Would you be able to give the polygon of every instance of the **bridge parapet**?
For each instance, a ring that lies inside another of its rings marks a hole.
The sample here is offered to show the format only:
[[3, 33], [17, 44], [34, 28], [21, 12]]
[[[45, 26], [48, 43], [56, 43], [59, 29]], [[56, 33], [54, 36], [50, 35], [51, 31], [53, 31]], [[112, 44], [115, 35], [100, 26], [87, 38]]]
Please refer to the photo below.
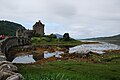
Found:
[[3, 39], [5, 40], [0, 41], [0, 51], [5, 54], [7, 54], [5, 53], [9, 51], [8, 50], [12, 47], [16, 46], [25, 45], [30, 43], [30, 40], [27, 38], [19, 38], [15, 37], [12, 37], [8, 38]]

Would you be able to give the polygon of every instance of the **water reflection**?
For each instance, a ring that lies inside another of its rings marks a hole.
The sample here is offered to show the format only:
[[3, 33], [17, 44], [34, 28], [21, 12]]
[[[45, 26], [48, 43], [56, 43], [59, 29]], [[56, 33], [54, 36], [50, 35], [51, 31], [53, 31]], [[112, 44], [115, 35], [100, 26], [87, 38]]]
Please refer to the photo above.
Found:
[[44, 53], [44, 58], [54, 57], [52, 56], [56, 57], [61, 58], [60, 54], [64, 54], [64, 52], [57, 51], [52, 53], [48, 53], [50, 52], [46, 53], [46, 50]]
[[19, 56], [15, 58], [12, 62], [13, 63], [32, 63], [37, 62], [33, 59], [33, 55], [25, 55], [23, 56]]
[[[13, 63], [32, 63], [36, 62], [33, 57], [33, 55], [22, 55], [24, 56], [19, 56], [15, 58], [12, 62]], [[47, 51], [45, 51], [44, 54], [43, 58], [45, 58], [56, 57], [61, 58], [60, 54], [64, 54], [64, 52], [57, 51], [52, 53], [50, 53]]]

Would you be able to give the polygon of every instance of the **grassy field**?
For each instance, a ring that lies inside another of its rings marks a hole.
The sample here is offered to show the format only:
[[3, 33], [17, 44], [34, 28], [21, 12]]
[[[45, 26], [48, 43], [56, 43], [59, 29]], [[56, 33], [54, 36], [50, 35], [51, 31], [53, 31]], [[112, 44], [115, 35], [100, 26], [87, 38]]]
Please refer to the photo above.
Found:
[[67, 45], [65, 46], [70, 45], [70, 46], [73, 45], [73, 46], [76, 45], [80, 45], [81, 43], [81, 41], [72, 39], [69, 41], [65, 41], [62, 39], [53, 38], [45, 37], [34, 37], [32, 38], [31, 39], [32, 45]]
[[42, 37], [32, 37], [31, 39], [32, 45], [39, 46], [55, 46], [53, 45], [58, 46], [74, 46], [84, 44], [97, 44], [100, 42], [81, 42], [80, 40], [76, 40], [71, 38], [69, 41], [64, 41], [61, 37], [61, 39], [56, 38]]
[[64, 60], [60, 61], [61, 60], [57, 61], [49, 62], [47, 63], [42, 65], [38, 64], [19, 65], [17, 65], [19, 69], [19, 71], [25, 78], [25, 80], [120, 80], [120, 61], [119, 63], [120, 59], [118, 62], [114, 62], [113, 60], [113, 62], [103, 63], [97, 63], [87, 62], [83, 62], [76, 60]]

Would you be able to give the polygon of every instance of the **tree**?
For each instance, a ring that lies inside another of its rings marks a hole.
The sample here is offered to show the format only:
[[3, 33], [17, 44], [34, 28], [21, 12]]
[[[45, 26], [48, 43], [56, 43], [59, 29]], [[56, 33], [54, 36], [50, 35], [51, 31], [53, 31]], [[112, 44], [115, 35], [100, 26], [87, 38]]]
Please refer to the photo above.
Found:
[[63, 36], [63, 38], [65, 41], [69, 41], [70, 39], [69, 33], [65, 33]]
[[25, 29], [25, 27], [24, 27], [20, 24], [8, 21], [6, 21], [0, 20], [0, 35], [13, 36], [17, 35], [16, 34], [16, 30], [21, 29]]

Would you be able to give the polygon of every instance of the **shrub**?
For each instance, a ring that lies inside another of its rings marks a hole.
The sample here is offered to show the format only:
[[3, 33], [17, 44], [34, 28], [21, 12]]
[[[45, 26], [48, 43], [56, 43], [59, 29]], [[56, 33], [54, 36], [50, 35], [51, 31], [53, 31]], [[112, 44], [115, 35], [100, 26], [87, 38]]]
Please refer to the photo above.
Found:
[[70, 40], [69, 33], [65, 33], [63, 36], [63, 38], [65, 41], [69, 41]]

